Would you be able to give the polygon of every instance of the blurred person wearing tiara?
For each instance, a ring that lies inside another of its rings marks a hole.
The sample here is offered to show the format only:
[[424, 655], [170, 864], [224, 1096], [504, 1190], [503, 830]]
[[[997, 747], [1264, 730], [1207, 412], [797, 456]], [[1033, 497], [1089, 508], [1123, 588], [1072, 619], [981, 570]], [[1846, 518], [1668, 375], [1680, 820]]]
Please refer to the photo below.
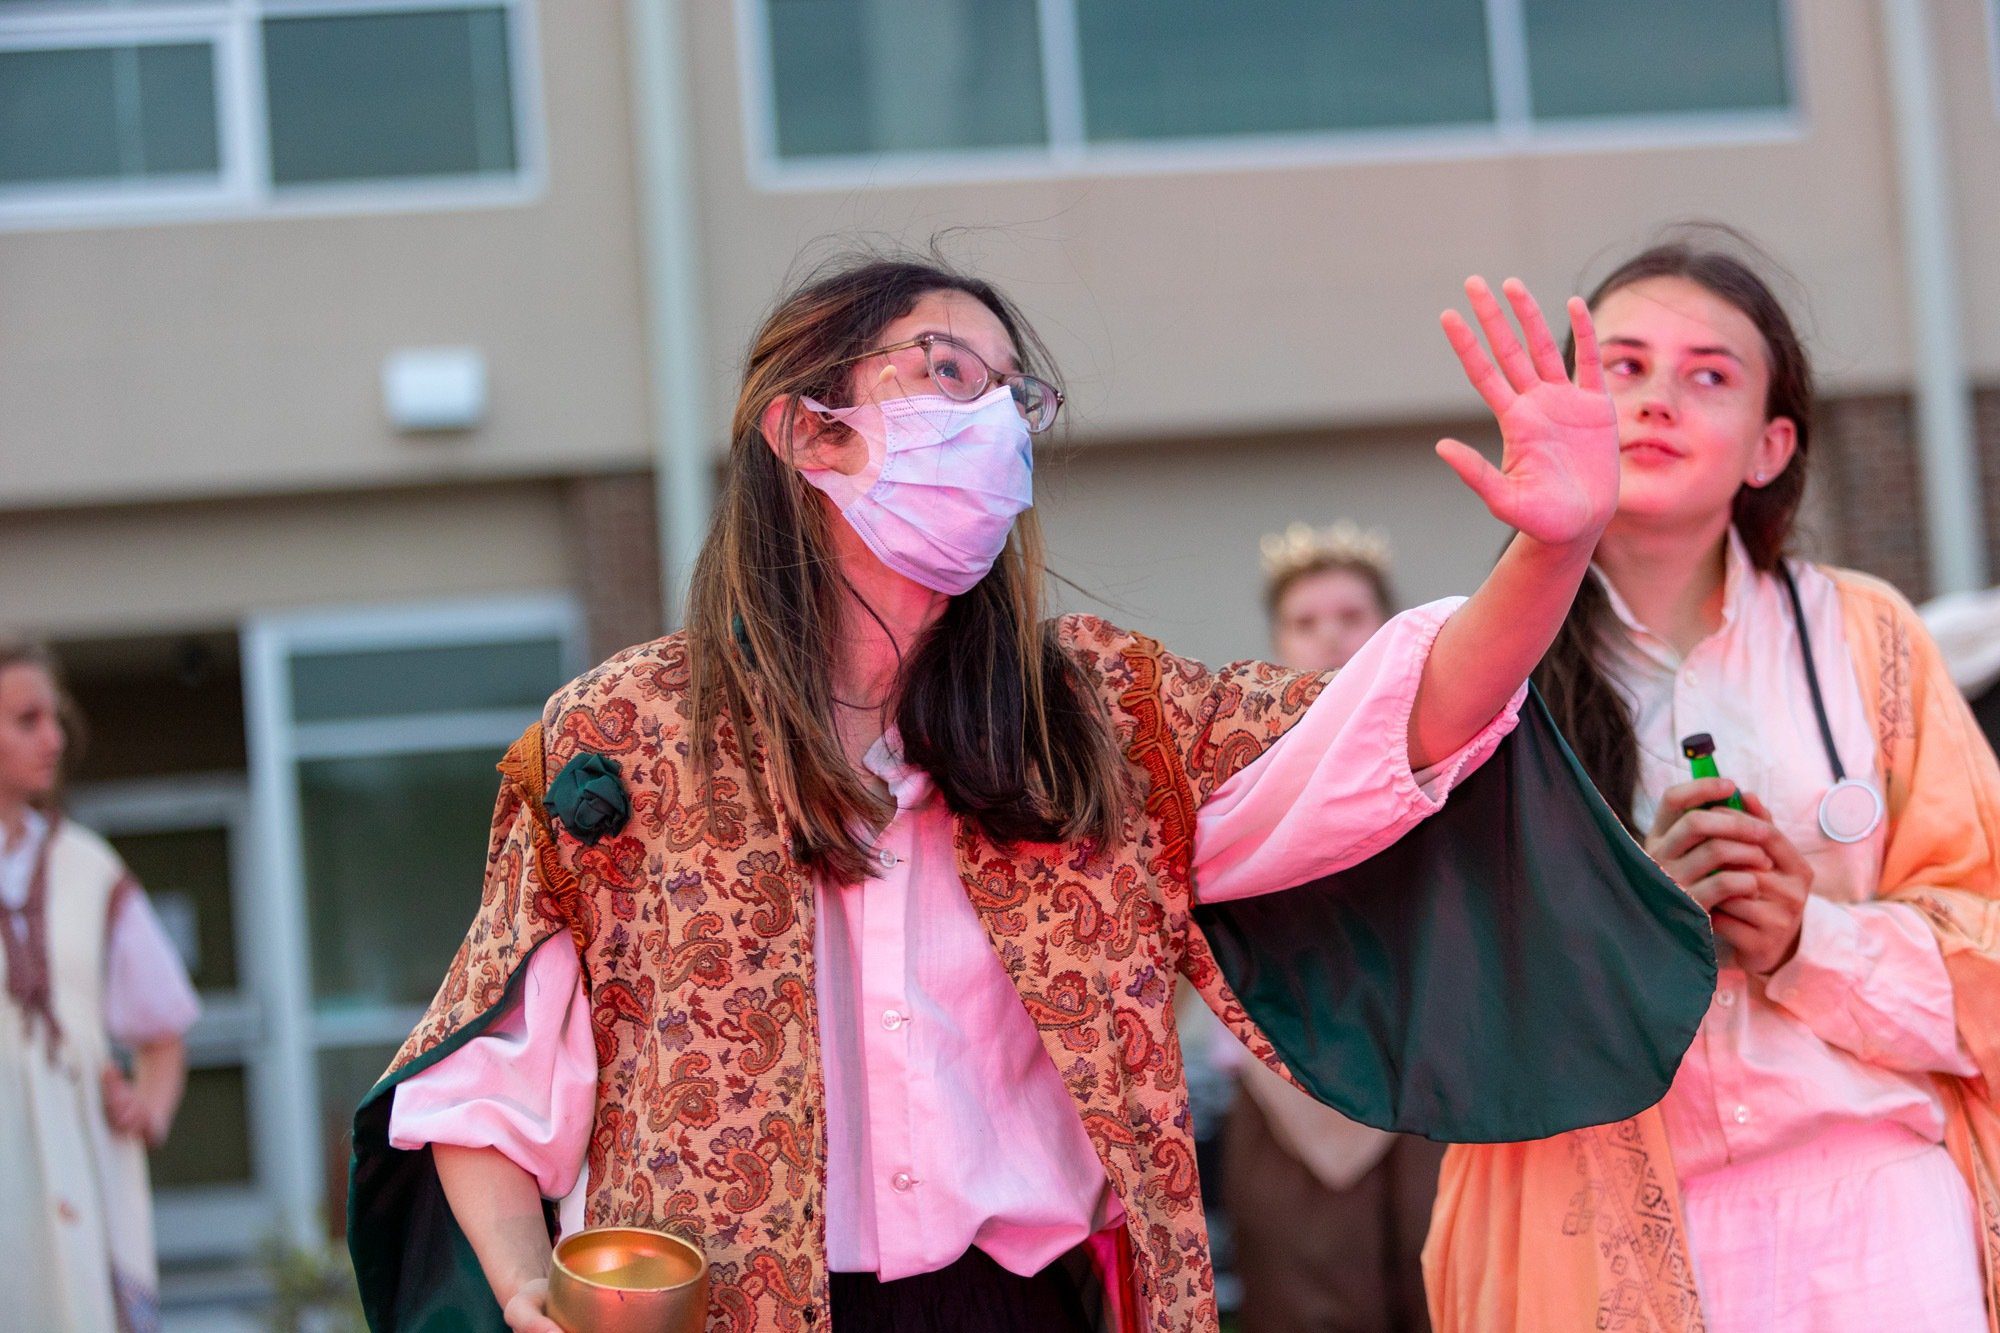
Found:
[[[1444, 1146], [1416, 1136], [1389, 1133], [1358, 1123], [1301, 1092], [1231, 1042], [1217, 1048], [1238, 1071], [1241, 1092], [1227, 1119], [1223, 1140], [1223, 1196], [1233, 1227], [1247, 1333], [1416, 1333], [1427, 1328], [1420, 1260]], [[1300, 522], [1263, 538], [1261, 546], [1272, 660], [1291, 670], [1326, 671], [1341, 669], [1394, 612], [1388, 543], [1381, 534], [1344, 521], [1320, 530]]]

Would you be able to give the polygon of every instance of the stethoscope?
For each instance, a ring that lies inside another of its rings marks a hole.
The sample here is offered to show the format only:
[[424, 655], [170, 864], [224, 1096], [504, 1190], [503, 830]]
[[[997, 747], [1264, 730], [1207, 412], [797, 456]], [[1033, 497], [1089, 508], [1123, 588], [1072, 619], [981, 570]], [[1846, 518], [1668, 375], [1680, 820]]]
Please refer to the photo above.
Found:
[[1779, 568], [1793, 611], [1814, 711], [1834, 780], [1833, 785], [1822, 795], [1818, 808], [1818, 824], [1828, 839], [1851, 845], [1867, 839], [1883, 823], [1886, 807], [1882, 791], [1870, 780], [1847, 777], [1835, 742], [1817, 674], [1801, 598], [1788, 565], [1780, 559]]

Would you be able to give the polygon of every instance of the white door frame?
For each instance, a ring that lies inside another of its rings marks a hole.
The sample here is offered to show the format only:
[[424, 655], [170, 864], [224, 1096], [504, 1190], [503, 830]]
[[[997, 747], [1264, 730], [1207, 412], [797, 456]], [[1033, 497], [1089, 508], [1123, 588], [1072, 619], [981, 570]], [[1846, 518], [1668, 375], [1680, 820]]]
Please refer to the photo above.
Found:
[[252, 617], [242, 627], [242, 657], [253, 823], [259, 833], [257, 882], [262, 886], [254, 932], [280, 982], [273, 989], [267, 1047], [274, 1080], [268, 1115], [258, 1129], [258, 1147], [277, 1168], [274, 1182], [284, 1234], [294, 1244], [317, 1248], [325, 1236], [324, 1210], [338, 1209], [344, 1201], [324, 1198], [317, 1056], [325, 1048], [400, 1040], [419, 1015], [401, 1010], [331, 1016], [313, 1013], [311, 959], [297, 768], [302, 760], [344, 754], [379, 753], [492, 743], [498, 752], [533, 718], [511, 710], [434, 714], [414, 722], [367, 720], [296, 723], [289, 664], [297, 655], [510, 642], [555, 636], [564, 646], [563, 672], [575, 675], [583, 657], [583, 620], [575, 598], [565, 594], [292, 612]]

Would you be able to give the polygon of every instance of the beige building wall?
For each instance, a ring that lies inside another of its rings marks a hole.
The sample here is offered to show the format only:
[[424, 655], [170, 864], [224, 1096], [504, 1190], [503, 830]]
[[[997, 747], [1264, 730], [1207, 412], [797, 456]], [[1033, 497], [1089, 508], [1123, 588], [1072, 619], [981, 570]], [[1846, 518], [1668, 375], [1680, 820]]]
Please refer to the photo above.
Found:
[[1404, 606], [1473, 590], [1501, 546], [1506, 534], [1430, 450], [1438, 432], [1409, 427], [1372, 431], [1076, 449], [1037, 463], [1038, 504], [1053, 569], [1090, 594], [1058, 589], [1063, 609], [1085, 610], [1154, 634], [1175, 651], [1212, 663], [1268, 654], [1258, 542], [1261, 535], [1297, 519], [1320, 525], [1348, 516], [1388, 536], [1395, 555], [1394, 589]]
[[[1084, 442], [1162, 439], [1466, 414], [1476, 408], [1434, 324], [1468, 272], [1521, 275], [1551, 303], [1674, 218], [1721, 218], [1757, 236], [1801, 281], [1829, 386], [1842, 390], [1906, 384], [1910, 370], [1892, 144], [1878, 8], [1871, 0], [1794, 0], [1790, 7], [1799, 104], [1793, 130], [1753, 141], [1654, 146], [1657, 133], [1604, 147], [1225, 171], [1181, 171], [965, 184], [922, 184], [912, 168], [884, 160], [867, 183], [836, 189], [759, 190], [747, 170], [734, 5], [689, 6], [717, 418], [728, 407], [735, 353], [801, 252], [824, 252], [827, 237], [860, 234], [920, 245], [948, 226], [976, 229], [954, 247], [973, 267], [1005, 284], [1052, 343], [1073, 391], [1076, 436]], [[1969, 340], [1978, 374], [2000, 377], [2000, 238], [1989, 225], [2000, 170], [1974, 171], [2000, 144], [1993, 117], [1991, 51], [1976, 0], [1938, 5], [1937, 54], [1948, 87], [1964, 213], [1967, 307], [1981, 310]]]
[[0, 626], [52, 638], [114, 634], [126, 636], [231, 627], [259, 612], [399, 603], [568, 589], [576, 585], [575, 539], [562, 489], [553, 483], [510, 484], [84, 510], [51, 510], [0, 516]]
[[[541, 191], [527, 204], [410, 213], [389, 202], [379, 212], [0, 232], [0, 510], [148, 499], [428, 483], [629, 466], [647, 459], [643, 333], [622, 7], [589, 0], [545, 0], [537, 5], [541, 99], [549, 169]], [[490, 386], [489, 423], [463, 436], [405, 437], [392, 431], [381, 408], [381, 362], [395, 348], [464, 344], [485, 352]]]

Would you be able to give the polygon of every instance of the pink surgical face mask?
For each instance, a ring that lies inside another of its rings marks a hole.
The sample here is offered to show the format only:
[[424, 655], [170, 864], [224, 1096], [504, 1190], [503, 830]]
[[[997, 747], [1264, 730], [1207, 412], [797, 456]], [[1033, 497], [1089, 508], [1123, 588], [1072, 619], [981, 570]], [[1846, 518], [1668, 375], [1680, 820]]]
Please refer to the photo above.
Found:
[[935, 591], [955, 596], [970, 589], [987, 574], [1003, 550], [1015, 517], [1032, 506], [1032, 453], [1029, 430], [1004, 384], [970, 403], [925, 394], [836, 409], [802, 398], [803, 407], [850, 427], [870, 445], [869, 461], [853, 476], [829, 469], [801, 468], [806, 480], [829, 496], [858, 536], [886, 566]]

